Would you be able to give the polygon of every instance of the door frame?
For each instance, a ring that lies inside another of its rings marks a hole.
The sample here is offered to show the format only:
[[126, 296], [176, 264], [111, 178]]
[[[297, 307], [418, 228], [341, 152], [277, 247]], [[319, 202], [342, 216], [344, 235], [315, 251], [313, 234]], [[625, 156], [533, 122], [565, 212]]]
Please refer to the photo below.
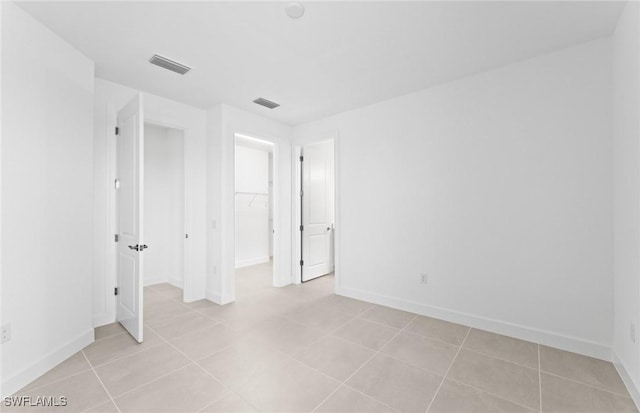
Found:
[[277, 164], [279, 156], [278, 149], [278, 144], [272, 139], [251, 133], [242, 132], [238, 130], [233, 132], [233, 155], [231, 160], [232, 165], [233, 177], [232, 181], [234, 190], [233, 197], [234, 202], [233, 219], [230, 223], [233, 229], [231, 233], [234, 242], [229, 247], [233, 253], [231, 254], [233, 259], [233, 277], [232, 290], [233, 302], [236, 298], [236, 285], [235, 264], [236, 260], [235, 241], [236, 232], [235, 223], [236, 216], [235, 205], [235, 185], [236, 181], [235, 166], [236, 138], [239, 136], [246, 138], [264, 142], [272, 145], [272, 160], [271, 164], [272, 182], [271, 192], [272, 204], [272, 220], [273, 224], [272, 245], [273, 256], [272, 277], [272, 286], [277, 287], [279, 283], [277, 275], [280, 268], [279, 236], [280, 232], [277, 228], [277, 224], [279, 217], [279, 204], [278, 197], [280, 189]]
[[[188, 208], [189, 206], [188, 202], [189, 184], [187, 177], [188, 172], [186, 159], [187, 143], [187, 128], [181, 127], [168, 122], [151, 118], [145, 118], [143, 123], [153, 125], [159, 127], [177, 130], [181, 131], [183, 140], [182, 145], [183, 150], [182, 157], [183, 165], [182, 169], [183, 175], [183, 214], [182, 231], [183, 235], [189, 233], [187, 223], [190, 216]], [[181, 288], [183, 289], [183, 301], [185, 301], [185, 293], [187, 284], [188, 262], [187, 258], [188, 250], [188, 238], [183, 238], [182, 249], [182, 258], [183, 284]]]
[[292, 264], [294, 284], [302, 284], [302, 275], [300, 263], [302, 255], [301, 245], [302, 239], [301, 233], [299, 229], [302, 224], [301, 219], [301, 204], [300, 199], [302, 170], [299, 158], [305, 145], [329, 141], [333, 141], [334, 159], [334, 227], [333, 231], [334, 241], [334, 249], [333, 253], [335, 285], [333, 290], [337, 291], [340, 284], [340, 258], [341, 232], [340, 201], [339, 156], [339, 136], [337, 132], [331, 135], [312, 139], [307, 139], [294, 146], [292, 153], [293, 157], [293, 205]]
[[[108, 113], [107, 130], [107, 169], [106, 173], [107, 183], [107, 215], [108, 219], [107, 226], [111, 240], [106, 243], [107, 252], [105, 286], [105, 293], [113, 298], [105, 300], [108, 307], [105, 319], [94, 320], [94, 325], [103, 325], [115, 321], [116, 297], [113, 293], [113, 288], [117, 282], [117, 250], [112, 234], [116, 234], [116, 217], [117, 209], [114, 182], [116, 178], [116, 164], [117, 160], [115, 128], [117, 124], [117, 113], [120, 108], [108, 103], [107, 109]], [[145, 107], [144, 122], [158, 126], [176, 129], [183, 131], [183, 153], [184, 161], [183, 165], [184, 181], [184, 233], [191, 233], [190, 220], [191, 216], [189, 212], [193, 207], [191, 200], [190, 169], [187, 162], [191, 148], [193, 144], [189, 138], [191, 134], [191, 125], [187, 122], [181, 122], [174, 119], [166, 120], [160, 114], [152, 113]], [[183, 302], [193, 301], [192, 297], [200, 296], [193, 271], [189, 271], [189, 255], [188, 243], [185, 241], [183, 251], [183, 269], [184, 273], [183, 286]]]

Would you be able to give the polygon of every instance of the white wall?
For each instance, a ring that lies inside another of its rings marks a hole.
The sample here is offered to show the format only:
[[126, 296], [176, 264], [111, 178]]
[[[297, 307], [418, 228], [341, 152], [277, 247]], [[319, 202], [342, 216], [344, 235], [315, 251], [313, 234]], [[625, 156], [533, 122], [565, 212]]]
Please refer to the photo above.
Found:
[[[96, 78], [95, 83], [94, 118], [94, 258], [94, 324], [98, 326], [115, 321], [115, 302], [112, 295], [115, 282], [115, 245], [113, 238], [115, 223], [113, 212], [115, 210], [113, 182], [115, 178], [115, 136], [114, 131], [117, 111], [133, 98], [138, 91], [122, 85]], [[160, 125], [184, 130], [185, 148], [184, 156], [185, 162], [186, 229], [189, 236], [185, 258], [186, 262], [184, 286], [185, 300], [190, 301], [204, 298], [206, 283], [207, 241], [206, 226], [206, 179], [206, 111], [150, 94], [145, 94], [144, 105], [145, 119]]]
[[[337, 136], [337, 280], [339, 293], [609, 359], [612, 333], [612, 236], [611, 39], [602, 39], [491, 71], [297, 127], [294, 131], [295, 144]], [[428, 272], [429, 284], [419, 285], [420, 272]]]
[[235, 243], [234, 204], [235, 193], [234, 178], [234, 152], [235, 134], [239, 133], [274, 143], [274, 196], [276, 204], [274, 211], [274, 283], [278, 286], [286, 285], [292, 282], [291, 261], [292, 244], [291, 239], [292, 231], [291, 128], [287, 125], [225, 105], [219, 105], [207, 110], [207, 133], [208, 141], [207, 154], [209, 185], [207, 190], [209, 235], [207, 297], [218, 303], [227, 303], [235, 300], [235, 276], [234, 247]]
[[93, 329], [91, 317], [92, 183], [92, 129], [93, 63], [12, 3], [2, 2], [2, 174], [2, 285], [1, 324], [11, 323], [12, 339], [1, 346], [1, 396], [9, 395], [93, 341]]
[[614, 343], [613, 347], [619, 369], [638, 405], [640, 405], [640, 350], [637, 336], [635, 342], [631, 341], [630, 328], [632, 323], [638, 328], [640, 320], [640, 142], [640, 3], [630, 1], [625, 7], [613, 37], [614, 86], [613, 99], [614, 114], [613, 118], [614, 152], [614, 298]]
[[269, 151], [246, 147], [236, 144], [235, 149], [235, 268], [258, 264], [269, 261]]
[[160, 127], [146, 123], [145, 127], [144, 164], [144, 198], [144, 212], [145, 244], [149, 245], [144, 256], [144, 284], [149, 285], [167, 282], [182, 288], [184, 278], [183, 269], [183, 259], [185, 238], [184, 223], [184, 143], [183, 132], [176, 129]]

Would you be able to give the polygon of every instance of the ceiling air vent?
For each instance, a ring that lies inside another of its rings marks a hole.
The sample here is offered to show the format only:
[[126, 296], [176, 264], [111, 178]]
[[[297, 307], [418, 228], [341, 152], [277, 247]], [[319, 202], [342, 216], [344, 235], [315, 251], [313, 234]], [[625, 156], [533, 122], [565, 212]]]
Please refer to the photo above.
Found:
[[191, 70], [191, 68], [187, 66], [167, 58], [156, 54], [148, 61], [151, 63], [158, 66], [163, 68], [177, 73], [183, 75]]
[[258, 98], [254, 100], [253, 101], [253, 102], [259, 105], [272, 109], [279, 107], [280, 105], [276, 103], [263, 98]]

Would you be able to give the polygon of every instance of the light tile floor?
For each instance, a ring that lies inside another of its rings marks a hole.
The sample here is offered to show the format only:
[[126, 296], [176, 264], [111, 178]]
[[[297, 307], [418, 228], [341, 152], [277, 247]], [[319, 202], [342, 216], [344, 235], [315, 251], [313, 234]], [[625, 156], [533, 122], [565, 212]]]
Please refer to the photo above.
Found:
[[[238, 270], [237, 302], [222, 307], [205, 300], [187, 304], [181, 302], [182, 291], [167, 284], [145, 288], [146, 342], [138, 344], [117, 324], [96, 328], [96, 341], [17, 393], [34, 396], [66, 395], [70, 406], [48, 410], [62, 412], [347, 412], [637, 412], [623, 384], [611, 363], [471, 328], [334, 295], [332, 275], [303, 284], [276, 289], [271, 287], [270, 264]], [[40, 407], [31, 410], [43, 413], [48, 409]]]

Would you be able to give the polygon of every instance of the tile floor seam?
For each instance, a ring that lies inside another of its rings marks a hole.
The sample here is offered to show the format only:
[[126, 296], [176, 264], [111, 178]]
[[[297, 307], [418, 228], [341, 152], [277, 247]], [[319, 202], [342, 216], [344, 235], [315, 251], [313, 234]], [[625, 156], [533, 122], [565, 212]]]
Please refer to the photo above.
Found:
[[[449, 342], [433, 337], [426, 336], [424, 335], [409, 331], [403, 331], [403, 334], [405, 334], [425, 339], [454, 346], [459, 347], [462, 345], [450, 342]], [[459, 324], [457, 324], [464, 327], [471, 328], [471, 327], [466, 326]]]
[[[99, 368], [104, 366], [121, 360], [147, 351], [151, 349], [153, 349], [161, 345], [163, 343], [159, 343], [157, 344], [149, 345], [147, 348], [141, 349], [133, 353], [121, 356], [108, 361], [98, 364], [89, 363], [95, 368]], [[89, 358], [85, 355], [88, 361]], [[84, 352], [84, 348], [82, 351]]]
[[[125, 331], [111, 335], [103, 337], [99, 339], [95, 339], [94, 342], [101, 342], [101, 341], [115, 337], [126, 334], [129, 334], [126, 330]], [[100, 326], [98, 327], [94, 327], [94, 331], [97, 328], [102, 327]], [[116, 320], [115, 322], [117, 322]]]
[[[206, 355], [196, 360], [198, 361], [211, 357], [225, 350], [234, 345], [234, 343], [230, 343], [221, 348], [213, 353]], [[174, 348], [178, 349], [177, 348], [171, 341], [163, 336], [162, 336], [153, 330], [153, 328], [147, 325], [144, 325], [148, 328], [153, 331], [163, 340]], [[177, 350], [182, 354], [184, 354], [181, 350]], [[187, 357], [191, 360], [193, 358], [189, 357]], [[224, 326], [228, 329], [230, 327]], [[223, 325], [222, 323], [218, 323], [218, 324]], [[163, 344], [164, 343], [160, 343], [159, 345]]]
[[471, 328], [469, 327], [455, 355], [449, 365], [445, 373], [442, 377], [442, 379], [428, 405], [424, 413], [428, 413], [433, 404], [437, 397], [441, 388], [445, 381], [450, 371], [462, 349], [466, 340], [470, 333]]
[[[106, 387], [102, 380], [97, 373], [94, 367], [82, 349], [81, 352], [87, 362], [91, 367], [91, 369], [93, 373], [97, 379], [107, 395], [115, 407], [118, 412], [121, 413], [121, 411], [115, 402], [114, 398]], [[103, 403], [105, 402], [101, 402], [93, 406], [88, 407], [88, 408], [84, 410], [86, 411]]]
[[[181, 337], [182, 337], [193, 332], [213, 327], [219, 324], [223, 324], [221, 322], [217, 322], [213, 324], [208, 326], [199, 326], [185, 332], [181, 333], [177, 335], [172, 335], [171, 338], [174, 339]], [[159, 336], [159, 333], [155, 333], [158, 334]], [[209, 320], [212, 321], [214, 320]]]
[[[225, 389], [233, 393], [241, 399], [247, 403], [253, 408], [258, 411], [261, 411], [249, 401], [243, 397], [232, 388], [226, 384], [216, 377], [205, 368], [201, 365], [195, 360], [186, 354], [151, 328], [149, 327], [152, 331], [163, 339], [168, 344], [198, 367], [206, 374], [222, 385]], [[221, 400], [222, 396], [215, 401]], [[206, 356], [205, 358], [211, 356]], [[206, 405], [203, 409], [207, 407]], [[226, 347], [232, 346], [231, 345]]]
[[165, 377], [180, 370], [184, 369], [190, 366], [192, 364], [188, 363], [185, 365], [181, 366], [154, 378], [147, 382], [137, 385], [114, 397], [114, 404], [115, 400], [132, 392], [147, 385], [152, 383]]
[[542, 413], [542, 390], [541, 371], [540, 350], [540, 345], [538, 342], [537, 346], [538, 364], [538, 369], [539, 389], [539, 399], [540, 407], [539, 409], [540, 413]]
[[488, 357], [504, 362], [508, 363], [531, 370], [536, 371], [540, 371], [537, 368], [518, 363], [513, 361], [502, 358], [486, 353], [477, 350], [471, 349], [467, 347], [468, 348], [463, 348], [463, 350], [468, 351]]
[[[366, 360], [350, 375], [341, 383], [344, 385], [375, 357], [380, 354], [381, 350], [407, 327], [418, 315], [414, 315], [410, 322], [402, 329], [398, 330], [381, 348], [376, 351]], [[331, 397], [338, 391], [341, 386], [339, 386], [332, 392], [315, 407], [310, 413], [313, 413], [327, 400]], [[367, 396], [379, 402], [386, 405], [386, 404], [378, 399], [371, 395]], [[314, 369], [318, 372], [320, 370]], [[323, 374], [325, 373], [319, 372]]]
[[[310, 347], [316, 344], [321, 341], [321, 340], [330, 336], [331, 337], [335, 337], [347, 342], [351, 343], [351, 342], [343, 339], [332, 334], [334, 332], [338, 330], [346, 325], [350, 322], [354, 320], [356, 317], [354, 316], [342, 324], [341, 324], [333, 329], [325, 332], [322, 336], [305, 346], [305, 348]], [[296, 355], [300, 353], [300, 352], [304, 350], [304, 348], [303, 348], [290, 355]], [[362, 347], [370, 350], [372, 350], [364, 346], [360, 346]], [[307, 326], [305, 325], [305, 327], [309, 327]]]
[[[412, 322], [407, 323], [407, 325], [406, 325], [401, 328], [391, 326], [387, 324], [372, 320], [360, 317], [361, 316], [358, 316], [354, 317], [360, 320], [372, 323], [392, 329], [397, 330], [403, 330]], [[411, 320], [415, 319], [415, 317]]]
[[614, 395], [626, 398], [631, 399], [630, 395], [621, 394], [616, 392], [583, 382], [570, 378], [560, 375], [546, 371], [541, 370], [540, 373], [545, 374], [569, 381], [578, 384], [597, 390], [605, 392]]
[[459, 380], [451, 378], [447, 378], [447, 380], [466, 386], [490, 395], [492, 396], [516, 405], [526, 409], [530, 411], [535, 412], [536, 410], [528, 406], [522, 404], [518, 402], [508, 399], [503, 396], [494, 393], [483, 389], [468, 383], [463, 382]]
[[390, 409], [395, 412], [401, 413], [401, 411], [394, 408], [383, 402], [376, 399], [369, 395], [368, 395], [360, 390], [353, 387], [346, 383], [343, 383], [341, 387], [343, 386], [360, 394]]
[[[90, 371], [92, 370], [90, 363], [88, 368], [84, 370], [67, 375], [53, 381], [42, 384], [37, 386], [29, 387], [24, 386], [24, 392], [28, 391], [30, 392], [34, 390], [37, 390], [43, 387], [58, 383], [62, 381]], [[23, 390], [21, 389], [20, 388], [19, 392]]]

